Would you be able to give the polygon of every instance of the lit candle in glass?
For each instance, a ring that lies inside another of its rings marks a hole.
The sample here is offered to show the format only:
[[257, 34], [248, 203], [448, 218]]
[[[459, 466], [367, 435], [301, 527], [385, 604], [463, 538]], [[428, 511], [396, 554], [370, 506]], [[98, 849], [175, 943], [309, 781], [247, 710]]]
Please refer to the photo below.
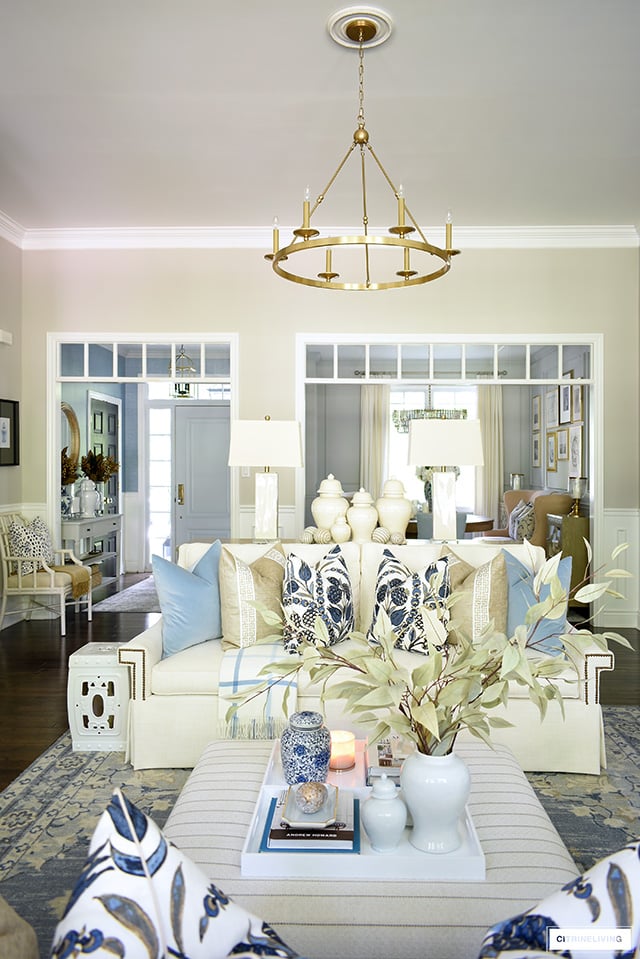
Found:
[[351, 769], [355, 764], [355, 734], [347, 731], [337, 730], [331, 731], [331, 747], [330, 768], [336, 770], [344, 770]]

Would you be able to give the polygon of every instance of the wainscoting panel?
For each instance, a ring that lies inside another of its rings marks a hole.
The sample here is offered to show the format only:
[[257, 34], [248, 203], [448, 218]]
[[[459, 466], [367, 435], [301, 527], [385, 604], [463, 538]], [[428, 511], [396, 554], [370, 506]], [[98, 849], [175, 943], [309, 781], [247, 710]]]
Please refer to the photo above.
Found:
[[640, 628], [640, 511], [631, 509], [605, 509], [604, 514], [604, 536], [601, 555], [606, 559], [605, 570], [612, 552], [617, 545], [624, 543], [629, 543], [628, 549], [620, 554], [615, 562], [616, 567], [628, 570], [632, 575], [632, 579], [616, 581], [615, 588], [625, 596], [623, 600], [611, 599], [605, 612], [600, 616], [598, 626], [610, 628], [623, 627]]

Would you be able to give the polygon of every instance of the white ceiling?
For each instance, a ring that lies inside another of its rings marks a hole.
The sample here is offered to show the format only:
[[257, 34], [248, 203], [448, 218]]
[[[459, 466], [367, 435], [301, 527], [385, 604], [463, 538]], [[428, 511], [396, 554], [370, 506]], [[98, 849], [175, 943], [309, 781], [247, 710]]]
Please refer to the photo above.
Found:
[[[213, 0], [0, 0], [0, 225], [16, 234], [41, 230], [269, 227], [275, 214], [283, 225], [299, 221], [304, 188], [309, 183], [313, 199], [321, 191], [351, 142], [357, 115], [357, 52], [340, 47], [327, 36], [326, 20], [344, 4], [327, 0], [249, 0], [235, 5]], [[390, 0], [379, 3], [395, 21], [391, 40], [365, 54], [365, 112], [373, 146], [394, 181], [404, 183], [408, 206], [421, 225], [442, 224], [450, 207], [457, 225], [475, 227], [640, 225], [640, 2], [633, 0]], [[327, 224], [359, 222], [347, 199], [354, 193], [346, 170], [319, 211]]]

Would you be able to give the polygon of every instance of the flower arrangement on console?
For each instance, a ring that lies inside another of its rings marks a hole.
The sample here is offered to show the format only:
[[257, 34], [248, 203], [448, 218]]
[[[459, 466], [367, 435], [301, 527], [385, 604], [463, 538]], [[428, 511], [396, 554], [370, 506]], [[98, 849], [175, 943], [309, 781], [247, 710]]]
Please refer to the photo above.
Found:
[[65, 486], [75, 483], [79, 477], [77, 462], [72, 461], [67, 454], [68, 447], [65, 446], [61, 452], [61, 485]]
[[105, 456], [103, 453], [97, 454], [90, 450], [86, 455], [81, 458], [81, 470], [84, 476], [96, 483], [106, 482], [109, 478], [119, 470], [119, 464], [110, 456]]
[[[578, 675], [585, 649], [595, 646], [606, 652], [609, 639], [631, 649], [625, 637], [610, 631], [595, 634], [586, 628], [558, 632], [556, 655], [540, 650], [539, 629], [543, 620], [565, 620], [569, 596], [586, 604], [597, 603], [606, 595], [622, 598], [611, 586], [613, 580], [631, 576], [625, 569], [609, 568], [601, 582], [585, 581], [570, 594], [563, 588], [558, 575], [560, 553], [547, 560], [534, 579], [535, 602], [528, 610], [524, 623], [509, 637], [496, 631], [491, 622], [472, 643], [458, 632], [456, 645], [446, 641], [446, 625], [455, 594], [443, 601], [437, 599], [437, 582], [434, 587], [435, 608], [428, 608], [425, 623], [431, 623], [427, 655], [411, 670], [397, 662], [394, 631], [385, 613], [378, 619], [377, 645], [372, 644], [363, 633], [352, 632], [349, 659], [340, 653], [340, 645], [331, 646], [325, 625], [319, 617], [315, 623], [315, 641], [301, 640], [301, 653], [292, 664], [290, 655], [268, 665], [261, 671], [271, 677], [241, 696], [228, 712], [228, 721], [242, 704], [262, 694], [282, 678], [290, 679], [301, 671], [321, 687], [321, 701], [339, 700], [361, 728], [370, 731], [369, 746], [395, 733], [414, 745], [419, 753], [438, 757], [451, 754], [458, 734], [465, 729], [490, 745], [490, 728], [512, 725], [491, 711], [507, 703], [509, 683], [527, 686], [529, 696], [544, 718], [549, 703], [555, 699], [563, 709], [562, 694], [554, 681], [570, 662]], [[260, 609], [267, 623], [278, 629], [283, 625], [277, 614]], [[622, 544], [612, 552], [612, 563], [627, 544]], [[336, 674], [342, 678], [328, 686], [327, 681]]]

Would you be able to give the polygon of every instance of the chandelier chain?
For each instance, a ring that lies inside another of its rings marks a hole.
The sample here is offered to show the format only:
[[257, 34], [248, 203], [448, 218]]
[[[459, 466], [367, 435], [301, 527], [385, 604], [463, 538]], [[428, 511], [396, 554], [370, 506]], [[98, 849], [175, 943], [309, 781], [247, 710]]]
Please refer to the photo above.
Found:
[[364, 46], [363, 44], [362, 29], [360, 33], [359, 58], [359, 101], [358, 124], [360, 127], [364, 127], [365, 123], [364, 104]]

